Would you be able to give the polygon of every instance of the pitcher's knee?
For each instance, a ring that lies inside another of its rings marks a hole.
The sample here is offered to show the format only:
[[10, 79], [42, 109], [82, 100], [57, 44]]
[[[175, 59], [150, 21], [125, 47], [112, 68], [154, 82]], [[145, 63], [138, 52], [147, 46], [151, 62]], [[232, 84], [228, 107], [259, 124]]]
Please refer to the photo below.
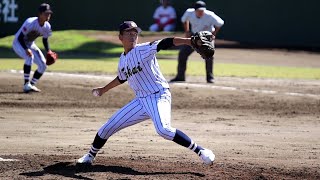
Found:
[[110, 135], [111, 137], [113, 133], [112, 132], [110, 128], [105, 128], [105, 126], [102, 126], [98, 131], [98, 135], [103, 139], [109, 139]]
[[42, 64], [38, 66], [38, 72], [42, 74], [46, 71], [47, 67], [47, 65], [46, 64]]
[[176, 129], [171, 127], [166, 127], [168, 128], [157, 128], [157, 133], [162, 137], [165, 139], [169, 140], [173, 140], [174, 137], [176, 132]]

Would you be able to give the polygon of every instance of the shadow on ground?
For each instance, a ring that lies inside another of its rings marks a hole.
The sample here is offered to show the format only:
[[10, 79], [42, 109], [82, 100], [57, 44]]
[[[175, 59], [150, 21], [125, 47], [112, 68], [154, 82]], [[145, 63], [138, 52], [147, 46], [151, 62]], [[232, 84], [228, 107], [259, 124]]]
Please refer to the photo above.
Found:
[[65, 177], [75, 178], [82, 179], [86, 179], [91, 180], [91, 178], [88, 178], [81, 175], [77, 175], [77, 173], [98, 172], [102, 172], [107, 173], [107, 172], [126, 175], [150, 175], [148, 176], [156, 175], [177, 174], [187, 174], [199, 177], [204, 177], [205, 175], [200, 173], [190, 172], [143, 172], [135, 170], [133, 168], [117, 166], [94, 165], [81, 165], [70, 162], [58, 162], [58, 163], [45, 167], [40, 171], [36, 171], [20, 173], [19, 175], [22, 175], [30, 177], [37, 177], [44, 176], [48, 174], [55, 175], [59, 175]]
[[[60, 51], [56, 50], [53, 48], [52, 50], [58, 53], [60, 59], [65, 59], [63, 58], [80, 59], [94, 59], [98, 58], [115, 57], [119, 57], [121, 53], [117, 52], [107, 52], [108, 49], [118, 48], [121, 47], [120, 45], [108, 42], [98, 41], [94, 42], [91, 42], [85, 43], [72, 50]], [[4, 46], [0, 47], [0, 58], [18, 58], [18, 54], [17, 56], [12, 48], [4, 47], [2, 47]], [[42, 49], [42, 51], [45, 55], [45, 50]]]

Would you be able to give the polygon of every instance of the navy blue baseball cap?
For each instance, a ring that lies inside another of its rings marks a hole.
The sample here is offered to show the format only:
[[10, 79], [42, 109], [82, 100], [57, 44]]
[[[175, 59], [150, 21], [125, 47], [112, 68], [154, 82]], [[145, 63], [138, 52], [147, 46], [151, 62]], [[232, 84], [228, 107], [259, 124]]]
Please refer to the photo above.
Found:
[[197, 10], [197, 9], [202, 10], [206, 10], [206, 3], [202, 1], [197, 1], [194, 6], [194, 9]]
[[141, 27], [140, 29], [134, 21], [125, 21], [121, 24], [120, 24], [119, 28], [119, 32], [126, 31], [132, 29], [138, 30], [136, 31], [139, 33], [141, 33], [142, 32]]
[[47, 13], [51, 13], [52, 14], [53, 13], [49, 4], [45, 3], [43, 3], [39, 6], [38, 11], [39, 9], [39, 13], [43, 13], [43, 12]]

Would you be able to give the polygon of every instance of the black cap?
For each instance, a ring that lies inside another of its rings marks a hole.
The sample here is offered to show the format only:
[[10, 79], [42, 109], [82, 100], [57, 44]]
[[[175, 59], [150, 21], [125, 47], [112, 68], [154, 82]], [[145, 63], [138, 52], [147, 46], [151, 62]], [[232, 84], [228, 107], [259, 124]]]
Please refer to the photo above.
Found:
[[198, 9], [202, 10], [206, 10], [206, 3], [202, 1], [197, 1], [194, 6], [195, 11], [196, 10]]
[[43, 3], [39, 6], [38, 11], [39, 9], [39, 13], [44, 13], [42, 12], [49, 13], [53, 13], [51, 9], [49, 4]]
[[142, 32], [141, 27], [140, 29], [134, 21], [125, 21], [121, 24], [120, 24], [119, 28], [119, 32], [126, 31], [132, 29], [136, 29], [138, 33], [141, 33]]

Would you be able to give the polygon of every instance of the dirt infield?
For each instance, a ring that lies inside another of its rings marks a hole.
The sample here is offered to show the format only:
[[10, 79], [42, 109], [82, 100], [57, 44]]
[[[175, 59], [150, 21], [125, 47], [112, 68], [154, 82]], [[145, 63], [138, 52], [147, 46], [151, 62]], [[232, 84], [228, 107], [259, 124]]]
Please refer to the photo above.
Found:
[[16, 73], [0, 72], [0, 159], [0, 179], [155, 179], [320, 179], [320, 145], [319, 141], [320, 135], [319, 129], [320, 117], [320, 81], [255, 79], [243, 78], [217, 78], [217, 83], [213, 86], [201, 83], [202, 78], [189, 78], [190, 84], [171, 84], [171, 88], [173, 99], [172, 125], [184, 131], [194, 139], [197, 143], [213, 150], [216, 155], [216, 160], [213, 166], [204, 166], [197, 155], [185, 148], [163, 139], [156, 134], [153, 124], [149, 121], [144, 122], [121, 131], [111, 138], [97, 157], [96, 161], [92, 167], [80, 167], [75, 164], [75, 160], [87, 152], [98, 128], [120, 107], [127, 103], [134, 95], [127, 85], [123, 85], [100, 98], [93, 97], [90, 93], [91, 88], [107, 83], [111, 77], [103, 76], [92, 77], [47, 73], [38, 86], [44, 92], [24, 94], [21, 90], [22, 74]]
[[[100, 98], [93, 97], [90, 92], [93, 87], [104, 85], [113, 78], [108, 76], [50, 73], [46, 73], [38, 85], [43, 92], [26, 94], [22, 92], [22, 73], [0, 72], [0, 179], [320, 179], [320, 81], [306, 80], [287, 80], [217, 77], [215, 85], [203, 84], [204, 77], [187, 77], [188, 83], [170, 84], [173, 100], [172, 125], [185, 132], [199, 144], [213, 150], [216, 156], [216, 160], [213, 166], [204, 166], [197, 155], [185, 148], [165, 140], [157, 135], [151, 121], [144, 122], [121, 131], [111, 137], [98, 155], [93, 166], [77, 166], [75, 161], [88, 151], [91, 142], [100, 126], [119, 108], [135, 97], [127, 85], [122, 85]], [[229, 45], [221, 41], [216, 43], [221, 47], [216, 54], [216, 61], [220, 63], [236, 63], [300, 67], [320, 67], [319, 54], [306, 52], [292, 52], [284, 50], [260, 49], [234, 49], [222, 48]], [[117, 37], [93, 34], [88, 34], [100, 40], [118, 43]], [[162, 38], [163, 37], [141, 37], [141, 42]], [[196, 60], [202, 59], [194, 52], [192, 58]]]

